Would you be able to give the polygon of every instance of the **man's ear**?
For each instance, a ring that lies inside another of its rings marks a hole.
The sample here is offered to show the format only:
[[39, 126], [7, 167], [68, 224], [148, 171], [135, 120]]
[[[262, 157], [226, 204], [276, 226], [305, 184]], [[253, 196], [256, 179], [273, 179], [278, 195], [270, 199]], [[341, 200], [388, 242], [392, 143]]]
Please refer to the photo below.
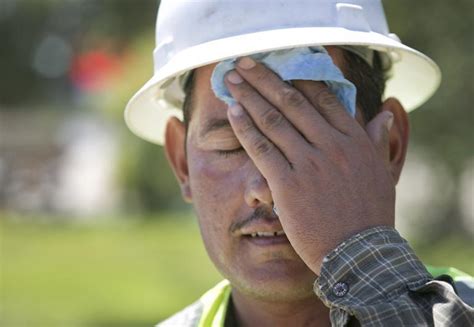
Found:
[[395, 182], [397, 184], [404, 164], [407, 152], [409, 137], [409, 121], [407, 113], [400, 102], [394, 98], [388, 98], [382, 105], [382, 111], [390, 111], [393, 115], [393, 124], [389, 132], [389, 167]]
[[165, 152], [168, 160], [180, 186], [183, 199], [190, 204], [192, 201], [191, 191], [189, 181], [188, 163], [186, 153], [186, 146], [185, 142], [186, 138], [186, 132], [184, 124], [180, 120], [175, 117], [173, 117], [168, 120], [165, 134]]

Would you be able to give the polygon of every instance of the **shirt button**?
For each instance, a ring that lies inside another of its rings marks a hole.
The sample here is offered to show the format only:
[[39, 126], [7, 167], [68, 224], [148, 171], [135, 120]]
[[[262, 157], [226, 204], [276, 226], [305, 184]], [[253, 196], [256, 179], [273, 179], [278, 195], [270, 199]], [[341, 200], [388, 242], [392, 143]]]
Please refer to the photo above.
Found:
[[349, 289], [349, 286], [344, 282], [337, 282], [333, 287], [333, 294], [338, 297], [342, 297], [346, 295]]

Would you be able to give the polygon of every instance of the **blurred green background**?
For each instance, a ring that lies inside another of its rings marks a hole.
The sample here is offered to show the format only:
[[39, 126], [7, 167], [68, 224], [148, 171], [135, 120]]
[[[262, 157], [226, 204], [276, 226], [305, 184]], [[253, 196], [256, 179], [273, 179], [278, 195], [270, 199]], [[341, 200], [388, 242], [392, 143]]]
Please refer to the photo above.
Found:
[[[220, 279], [205, 253], [191, 209], [182, 202], [161, 148], [138, 139], [126, 129], [122, 117], [125, 102], [152, 74], [152, 51], [154, 44], [154, 26], [158, 0], [48, 0], [0, 0], [0, 143], [0, 326], [151, 326], [193, 301]], [[456, 267], [474, 275], [474, 210], [473, 93], [472, 72], [474, 4], [471, 0], [451, 2], [440, 0], [384, 1], [388, 20], [392, 30], [407, 44], [429, 55], [440, 65], [444, 79], [439, 91], [428, 103], [410, 115], [412, 128], [409, 156], [398, 188], [397, 226], [426, 264]]]

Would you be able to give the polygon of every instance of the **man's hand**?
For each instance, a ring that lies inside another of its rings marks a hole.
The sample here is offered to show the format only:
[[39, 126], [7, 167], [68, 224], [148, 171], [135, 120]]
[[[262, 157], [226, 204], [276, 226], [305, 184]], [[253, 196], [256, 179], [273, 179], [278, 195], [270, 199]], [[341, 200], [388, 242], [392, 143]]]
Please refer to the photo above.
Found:
[[394, 226], [395, 182], [388, 169], [389, 153], [388, 134], [393, 116], [389, 111], [381, 112], [364, 128], [346, 112], [343, 106], [329, 90], [324, 83], [311, 81], [295, 81], [293, 87], [283, 81], [263, 65], [244, 57], [238, 62], [237, 69], [226, 76], [226, 84], [239, 105], [229, 108], [228, 115], [231, 125], [241, 144], [267, 181], [284, 230], [294, 249], [311, 270], [319, 275], [323, 258], [341, 242], [357, 232], [379, 225]]

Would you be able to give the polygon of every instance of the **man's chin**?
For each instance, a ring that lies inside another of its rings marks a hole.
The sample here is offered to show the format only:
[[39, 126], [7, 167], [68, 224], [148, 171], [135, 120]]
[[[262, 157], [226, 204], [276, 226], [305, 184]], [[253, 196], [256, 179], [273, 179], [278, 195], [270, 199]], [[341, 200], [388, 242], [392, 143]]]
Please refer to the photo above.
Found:
[[274, 302], [302, 300], [314, 295], [313, 290], [313, 284], [317, 276], [302, 262], [275, 261], [253, 267], [245, 267], [245, 271], [242, 271], [239, 275], [229, 276], [228, 278], [235, 290], [245, 296], [249, 296], [262, 300]]
[[312, 282], [304, 283], [299, 282], [297, 283], [285, 283], [287, 284], [271, 281], [266, 283], [240, 282], [234, 283], [231, 281], [233, 292], [237, 292], [242, 296], [249, 297], [258, 300], [268, 302], [292, 302], [304, 300], [316, 296], [314, 295]]

